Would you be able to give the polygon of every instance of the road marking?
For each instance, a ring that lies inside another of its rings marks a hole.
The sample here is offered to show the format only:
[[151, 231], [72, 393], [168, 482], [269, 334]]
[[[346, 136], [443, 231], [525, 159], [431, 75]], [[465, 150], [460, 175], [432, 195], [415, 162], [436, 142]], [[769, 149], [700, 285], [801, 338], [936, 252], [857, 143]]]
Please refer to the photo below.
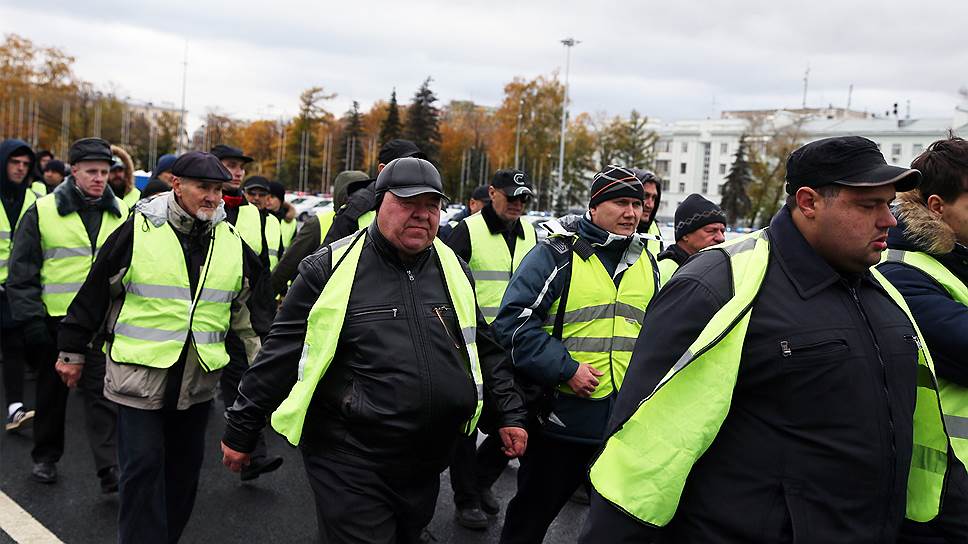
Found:
[[63, 542], [8, 496], [0, 490], [0, 528], [16, 542], [22, 544], [48, 544], [61, 543]]

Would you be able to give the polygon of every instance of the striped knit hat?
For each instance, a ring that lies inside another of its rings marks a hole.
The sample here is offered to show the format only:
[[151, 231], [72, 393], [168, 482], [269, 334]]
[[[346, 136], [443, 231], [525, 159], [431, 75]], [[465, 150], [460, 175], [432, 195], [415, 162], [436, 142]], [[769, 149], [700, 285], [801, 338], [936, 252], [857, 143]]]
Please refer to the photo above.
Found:
[[675, 240], [679, 241], [686, 235], [710, 224], [717, 223], [727, 224], [726, 215], [719, 206], [698, 194], [691, 194], [679, 205], [675, 213]]
[[618, 198], [627, 198], [644, 199], [644, 192], [642, 183], [634, 173], [626, 167], [614, 165], [608, 165], [605, 169], [595, 175], [591, 186], [589, 208], [595, 207], [602, 202]]

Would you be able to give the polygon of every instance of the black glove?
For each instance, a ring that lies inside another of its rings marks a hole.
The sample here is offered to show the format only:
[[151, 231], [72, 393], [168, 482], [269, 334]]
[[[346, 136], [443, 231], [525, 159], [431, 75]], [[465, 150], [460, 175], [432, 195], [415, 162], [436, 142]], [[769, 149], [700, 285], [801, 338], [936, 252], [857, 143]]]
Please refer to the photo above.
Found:
[[45, 322], [43, 319], [34, 319], [27, 322], [23, 327], [24, 341], [26, 346], [31, 347], [45, 347], [53, 344], [54, 341], [50, 334]]

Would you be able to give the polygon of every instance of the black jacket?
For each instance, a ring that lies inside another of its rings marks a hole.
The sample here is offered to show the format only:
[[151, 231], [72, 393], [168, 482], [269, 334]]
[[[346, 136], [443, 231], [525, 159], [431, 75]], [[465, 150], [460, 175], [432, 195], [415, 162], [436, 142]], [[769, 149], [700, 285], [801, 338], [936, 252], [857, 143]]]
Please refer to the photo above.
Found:
[[[694, 466], [687, 479], [675, 517], [663, 530], [644, 525], [595, 495], [585, 529], [584, 542], [769, 543], [894, 543], [904, 515], [908, 472], [911, 460], [913, 419], [917, 378], [917, 353], [913, 328], [902, 311], [867, 274], [842, 276], [816, 254], [797, 229], [786, 207], [771, 221], [769, 267], [752, 311], [731, 408], [714, 442]], [[700, 253], [684, 265], [652, 301], [610, 424], [612, 431], [626, 421], [732, 293], [728, 259], [720, 250]], [[967, 519], [962, 485], [948, 485], [945, 516]], [[948, 482], [963, 481], [965, 471], [954, 461]], [[954, 534], [960, 543], [968, 538], [963, 526]]]
[[[32, 319], [46, 317], [46, 309], [42, 300], [42, 288], [39, 275], [43, 264], [43, 257], [36, 205], [32, 205], [24, 214], [14, 236], [7, 286], [7, 295], [9, 299], [13, 320], [22, 323]], [[101, 197], [93, 202], [88, 202], [75, 184], [73, 177], [69, 177], [52, 192], [58, 213], [62, 216], [77, 212], [85, 227], [92, 247], [95, 247], [102, 220], [102, 214], [105, 210], [119, 218], [128, 212], [118, 204], [110, 186], [106, 186]]]
[[290, 245], [285, 251], [271, 275], [271, 286], [273, 294], [285, 294], [289, 284], [297, 275], [300, 262], [306, 257], [317, 251], [320, 247], [322, 239], [318, 214], [308, 218], [298, 230]]
[[[514, 255], [516, 240], [525, 238], [525, 233], [520, 218], [510, 226], [499, 217], [490, 202], [480, 211], [491, 234], [501, 234], [509, 249], [510, 254]], [[461, 221], [453, 229], [446, 239], [446, 243], [466, 262], [470, 262], [472, 251], [471, 239], [469, 229], [465, 221]]]
[[674, 243], [669, 246], [657, 256], [657, 261], [660, 261], [670, 259], [674, 261], [681, 267], [690, 257], [678, 244]]
[[322, 242], [322, 245], [328, 245], [347, 236], [359, 230], [358, 218], [367, 212], [376, 209], [377, 198], [374, 190], [375, 182], [355, 191], [348, 197], [346, 205], [338, 210], [334, 218], [333, 223]]
[[[30, 173], [34, 170], [32, 165], [26, 178], [19, 184], [12, 183], [8, 178], [7, 171], [7, 162], [14, 152], [27, 152], [32, 163], [36, 162], [33, 152], [26, 142], [18, 139], [8, 139], [0, 142], [0, 200], [3, 206], [3, 211], [6, 215], [11, 229], [11, 237], [20, 214], [25, 198], [25, 193], [30, 184]], [[5, 291], [0, 291], [0, 327], [9, 328], [16, 326], [17, 324], [12, 317], [9, 302]]]
[[[463, 423], [473, 414], [475, 401], [474, 384], [468, 372], [458, 325], [443, 279], [443, 272], [431, 247], [409, 264], [404, 264], [373, 223], [360, 243], [364, 243], [335, 358], [317, 387], [307, 414], [300, 447], [309, 453], [368, 468], [392, 468], [440, 471], [447, 463]], [[267, 418], [288, 395], [295, 381], [306, 334], [308, 314], [331, 275], [331, 256], [328, 246], [303, 261], [256, 361], [241, 379], [239, 400], [226, 413], [227, 425], [224, 442], [237, 451], [250, 452]], [[513, 390], [512, 372], [502, 349], [490, 339], [485, 320], [478, 314], [478, 345], [486, 393], [497, 408], [500, 426], [525, 426], [523, 402]]]
[[456, 226], [460, 224], [461, 222], [472, 214], [469, 207], [465, 206], [464, 209], [448, 219], [447, 223], [441, 223], [438, 230], [438, 237], [446, 242]]

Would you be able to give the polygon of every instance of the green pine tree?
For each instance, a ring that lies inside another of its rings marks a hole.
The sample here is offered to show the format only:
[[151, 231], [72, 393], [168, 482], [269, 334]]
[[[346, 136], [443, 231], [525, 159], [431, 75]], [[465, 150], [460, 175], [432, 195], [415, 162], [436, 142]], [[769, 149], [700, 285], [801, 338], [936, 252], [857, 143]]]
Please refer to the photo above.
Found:
[[407, 123], [404, 137], [414, 142], [433, 162], [437, 162], [440, 143], [439, 120], [440, 110], [433, 104], [438, 100], [429, 86], [433, 78], [428, 77], [415, 94], [408, 109], [407, 118]]
[[387, 115], [381, 125], [379, 139], [379, 143], [381, 146], [390, 140], [401, 137], [403, 131], [400, 116], [395, 89], [392, 92], [390, 101], [387, 110]]
[[722, 196], [720, 207], [724, 210], [731, 225], [737, 225], [739, 221], [746, 218], [751, 210], [751, 200], [746, 190], [752, 181], [752, 174], [750, 165], [746, 157], [746, 149], [745, 136], [742, 136], [734, 158], [734, 161], [725, 182], [722, 186]]
[[339, 161], [342, 170], [362, 170], [365, 161], [364, 142], [364, 133], [362, 125], [362, 117], [359, 109], [359, 105], [358, 101], [353, 101], [351, 109], [346, 112], [343, 119], [344, 128], [342, 132]]

